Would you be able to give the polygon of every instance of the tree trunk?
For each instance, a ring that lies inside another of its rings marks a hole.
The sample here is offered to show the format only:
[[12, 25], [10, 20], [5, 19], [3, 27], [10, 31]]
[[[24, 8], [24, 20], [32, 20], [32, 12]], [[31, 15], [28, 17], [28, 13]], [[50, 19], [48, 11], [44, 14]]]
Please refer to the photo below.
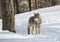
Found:
[[35, 0], [35, 8], [37, 9], [38, 8], [37, 1], [38, 0]]
[[31, 0], [28, 0], [29, 4], [29, 9], [31, 12]]
[[16, 15], [18, 12], [18, 2], [17, 1], [19, 0], [14, 0], [14, 8]]
[[2, 17], [2, 22], [3, 26], [2, 24], [2, 30], [8, 30], [12, 32], [15, 32], [14, 27], [15, 29], [15, 24], [14, 26], [15, 22], [15, 19], [14, 14], [15, 16], [13, 4], [13, 0], [2, 0], [2, 12], [3, 10]]
[[1, 19], [2, 10], [1, 7], [2, 9], [1, 4], [1, 0], [0, 1], [0, 17]]
[[52, 0], [52, 6], [58, 5], [57, 4], [57, 0]]

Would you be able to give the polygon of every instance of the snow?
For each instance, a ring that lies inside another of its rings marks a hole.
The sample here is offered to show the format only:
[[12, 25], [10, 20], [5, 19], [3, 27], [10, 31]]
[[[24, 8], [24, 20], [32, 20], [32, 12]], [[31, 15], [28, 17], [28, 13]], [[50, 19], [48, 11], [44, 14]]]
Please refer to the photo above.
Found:
[[[6, 30], [7, 31], [2, 31], [2, 20], [0, 20], [0, 42], [60, 42], [60, 5], [56, 5], [58, 6], [49, 7], [35, 10], [29, 12], [23, 13], [16, 15], [15, 16], [15, 27], [16, 33], [13, 33]], [[40, 35], [28, 35], [27, 32], [27, 28], [29, 16], [30, 17], [34, 15], [34, 13], [38, 12], [39, 12], [42, 18], [42, 22], [41, 27], [40, 31], [41, 29], [40, 33], [41, 31]]]

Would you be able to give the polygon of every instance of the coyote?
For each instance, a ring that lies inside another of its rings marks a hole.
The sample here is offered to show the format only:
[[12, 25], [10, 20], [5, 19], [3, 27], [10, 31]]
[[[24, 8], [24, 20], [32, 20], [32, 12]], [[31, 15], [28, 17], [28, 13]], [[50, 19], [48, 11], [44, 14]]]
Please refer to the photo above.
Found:
[[[31, 16], [28, 21], [28, 34], [34, 34], [34, 30], [36, 34], [40, 34], [40, 26], [42, 22], [42, 20], [39, 14], [40, 13], [35, 13], [34, 16]], [[34, 29], [35, 27], [35, 31]]]

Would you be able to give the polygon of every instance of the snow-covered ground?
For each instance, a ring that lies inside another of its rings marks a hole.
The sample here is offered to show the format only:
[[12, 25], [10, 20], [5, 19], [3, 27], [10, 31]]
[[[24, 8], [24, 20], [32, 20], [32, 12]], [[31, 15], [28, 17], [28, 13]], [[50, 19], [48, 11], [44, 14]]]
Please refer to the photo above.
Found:
[[[56, 5], [58, 6], [49, 7], [40, 9], [34, 10], [30, 12], [22, 13], [15, 16], [15, 27], [16, 33], [14, 33], [7, 31], [3, 31], [1, 30], [2, 28], [2, 20], [0, 20], [0, 38], [0, 42], [60, 42], [60, 5]], [[40, 28], [41, 32], [40, 30], [41, 34], [39, 35], [28, 35], [27, 33], [27, 29], [28, 21], [29, 17], [33, 16], [35, 12], [39, 12], [42, 18], [41, 30]]]

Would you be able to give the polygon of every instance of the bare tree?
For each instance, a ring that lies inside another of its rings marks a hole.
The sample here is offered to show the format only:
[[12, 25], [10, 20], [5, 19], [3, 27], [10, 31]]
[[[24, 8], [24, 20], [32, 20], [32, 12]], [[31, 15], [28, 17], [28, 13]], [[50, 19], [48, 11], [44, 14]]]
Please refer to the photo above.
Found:
[[57, 5], [57, 1], [59, 0], [52, 0], [52, 6]]
[[28, 0], [29, 4], [29, 9], [31, 12], [31, 0]]
[[1, 0], [0, 1], [0, 17], [1, 19], [2, 9], [1, 4]]
[[14, 26], [15, 22], [15, 18], [14, 15], [15, 15], [14, 11], [13, 0], [1, 0], [2, 2], [2, 12], [3, 10], [2, 17], [2, 30], [8, 30], [12, 32], [15, 32], [15, 24]]
[[38, 7], [37, 0], [35, 0], [35, 7], [37, 10]]
[[15, 13], [19, 13], [18, 8], [18, 0], [14, 0], [14, 7]]

